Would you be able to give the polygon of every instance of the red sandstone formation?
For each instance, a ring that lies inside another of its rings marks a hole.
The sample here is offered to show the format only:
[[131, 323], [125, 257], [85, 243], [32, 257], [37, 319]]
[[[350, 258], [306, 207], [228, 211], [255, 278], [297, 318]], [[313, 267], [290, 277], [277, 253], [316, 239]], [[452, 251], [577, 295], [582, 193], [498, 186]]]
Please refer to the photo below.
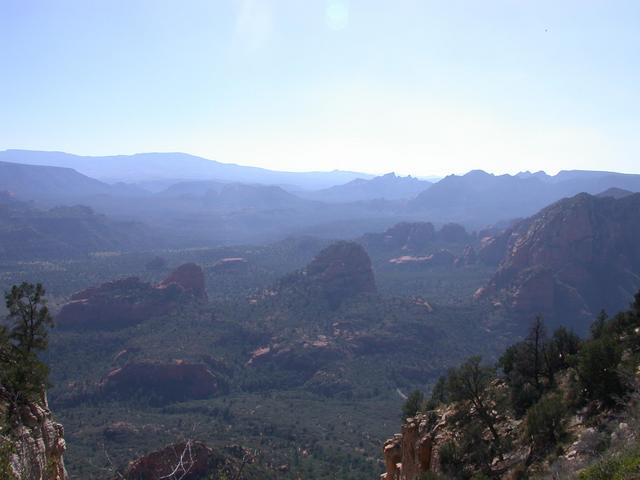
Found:
[[640, 245], [637, 240], [640, 236], [640, 193], [617, 199], [610, 197], [600, 198], [585, 194], [580, 194], [572, 198], [561, 200], [528, 219], [519, 222], [501, 235], [489, 241], [479, 253], [480, 258], [488, 248], [492, 249], [491, 258], [501, 249], [502, 257], [498, 270], [487, 286], [479, 291], [475, 296], [501, 298], [505, 304], [527, 317], [541, 312], [549, 318], [561, 320], [582, 332], [603, 306], [608, 311], [616, 311], [626, 306], [640, 286]]
[[175, 270], [164, 280], [156, 286], [140, 281], [136, 276], [105, 283], [74, 294], [68, 303], [64, 305], [56, 317], [57, 324], [64, 328], [100, 328], [111, 329], [131, 326], [150, 318], [168, 313], [180, 302], [190, 297], [206, 300], [207, 296], [204, 283], [204, 275], [201, 268], [194, 264], [185, 264]]
[[364, 293], [376, 293], [376, 287], [375, 280], [369, 256], [362, 246], [353, 242], [340, 241], [333, 244], [321, 251], [299, 276], [307, 286], [314, 290], [318, 290], [332, 306], [336, 307], [346, 299]]
[[204, 275], [202, 268], [194, 263], [188, 263], [182, 265], [169, 274], [163, 281], [158, 284], [157, 288], [166, 288], [172, 285], [176, 285], [183, 289], [186, 292], [200, 299], [207, 299]]
[[130, 463], [122, 476], [128, 480], [157, 480], [163, 478], [179, 478], [183, 480], [199, 480], [205, 478], [216, 478], [207, 476], [218, 473], [216, 467], [218, 463], [223, 463], [213, 450], [201, 442], [192, 442], [182, 442], [170, 445], [162, 449], [148, 454]]

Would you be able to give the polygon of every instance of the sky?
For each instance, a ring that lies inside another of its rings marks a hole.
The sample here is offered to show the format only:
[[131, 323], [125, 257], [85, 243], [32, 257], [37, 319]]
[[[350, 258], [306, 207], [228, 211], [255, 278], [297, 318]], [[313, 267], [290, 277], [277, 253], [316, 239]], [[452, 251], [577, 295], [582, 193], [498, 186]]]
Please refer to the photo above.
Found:
[[0, 0], [0, 148], [55, 150], [86, 155], [125, 154], [154, 151], [181, 151], [221, 161], [283, 170], [300, 171], [337, 169], [422, 176], [461, 173], [478, 168], [498, 174], [530, 170], [590, 169], [640, 173], [640, 3], [636, 0], [482, 0]]

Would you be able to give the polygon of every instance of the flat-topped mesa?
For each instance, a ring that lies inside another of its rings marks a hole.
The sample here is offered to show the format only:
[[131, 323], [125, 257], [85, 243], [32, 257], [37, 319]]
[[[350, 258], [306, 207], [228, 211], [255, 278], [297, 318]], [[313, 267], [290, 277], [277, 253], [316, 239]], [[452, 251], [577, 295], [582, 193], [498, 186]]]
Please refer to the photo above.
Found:
[[87, 328], [110, 329], [124, 328], [142, 322], [149, 318], [165, 314], [169, 312], [182, 301], [190, 298], [205, 301], [207, 297], [203, 270], [198, 266], [191, 263], [179, 267], [157, 285], [145, 282], [136, 277], [131, 277], [104, 283], [99, 286], [89, 288], [73, 295], [56, 316], [56, 323], [62, 328]]
[[370, 258], [364, 248], [360, 244], [353, 242], [341, 241], [333, 244], [321, 251], [302, 272], [302, 276], [311, 287], [320, 291], [330, 305], [336, 307], [345, 300], [360, 294], [373, 293], [377, 291]]

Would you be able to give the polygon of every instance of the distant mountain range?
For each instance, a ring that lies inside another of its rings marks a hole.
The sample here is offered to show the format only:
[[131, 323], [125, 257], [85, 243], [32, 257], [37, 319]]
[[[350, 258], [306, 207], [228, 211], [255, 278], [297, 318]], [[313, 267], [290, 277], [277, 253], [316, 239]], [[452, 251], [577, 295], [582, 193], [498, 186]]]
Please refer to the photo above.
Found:
[[8, 150], [0, 152], [0, 161], [34, 165], [43, 165], [72, 168], [85, 175], [111, 183], [118, 182], [132, 183], [169, 180], [216, 180], [222, 182], [256, 183], [278, 185], [292, 185], [306, 189], [320, 189], [348, 182], [357, 178], [373, 178], [370, 174], [336, 170], [329, 172], [283, 172], [254, 167], [223, 163], [183, 153], [143, 153], [131, 155], [105, 156], [81, 156], [60, 152], [33, 151], [27, 150]]
[[396, 200], [412, 198], [424, 191], [432, 185], [432, 182], [418, 179], [414, 177], [410, 176], [405, 177], [397, 176], [393, 172], [388, 174], [368, 179], [359, 178], [342, 185], [338, 185], [325, 189], [309, 192], [300, 192], [299, 194], [308, 198], [316, 199], [324, 202], [335, 203], [343, 203], [379, 199]]
[[457, 221], [478, 227], [484, 224], [490, 224], [500, 220], [525, 217], [533, 214], [542, 208], [562, 198], [569, 197], [581, 192], [597, 194], [614, 187], [634, 192], [640, 191], [640, 175], [590, 171], [563, 171], [554, 176], [550, 176], [543, 172], [532, 173], [526, 172], [515, 175], [493, 175], [480, 170], [475, 170], [461, 176], [451, 175], [441, 180], [417, 196], [409, 205], [410, 210], [424, 212], [426, 217], [436, 221]]
[[0, 260], [25, 260], [81, 257], [97, 251], [127, 251], [147, 248], [152, 244], [158, 248], [162, 246], [160, 235], [154, 235], [149, 227], [136, 222], [116, 221], [108, 217], [94, 213], [90, 208], [85, 206], [57, 207], [46, 210], [35, 208], [28, 204], [16, 200], [5, 192], [0, 192]]
[[[583, 192], [618, 198], [640, 190], [640, 175], [590, 171], [564, 171], [552, 176], [542, 172], [496, 176], [477, 169], [461, 176], [452, 175], [434, 183], [412, 177], [401, 177], [392, 173], [377, 177], [363, 176], [350, 172], [287, 173], [223, 164], [184, 154], [142, 154], [125, 157], [80, 157], [62, 153], [9, 150], [0, 153], [0, 191], [11, 192], [18, 201], [35, 202], [36, 207], [43, 210], [62, 205], [86, 205], [114, 220], [140, 222], [157, 229], [175, 246], [197, 246], [214, 244], [274, 241], [290, 235], [302, 234], [317, 235], [326, 238], [354, 238], [371, 231], [382, 230], [400, 222], [430, 221], [437, 226], [455, 222], [472, 231], [530, 216], [553, 202]], [[155, 178], [153, 192], [141, 187], [139, 183], [109, 183], [88, 176], [89, 171], [97, 177], [119, 173], [120, 177], [134, 182], [136, 178]], [[12, 163], [1, 159], [24, 160], [30, 164]], [[83, 173], [68, 166], [79, 166]], [[183, 179], [191, 175], [198, 179]]]
[[286, 208], [308, 204], [309, 200], [304, 200], [278, 186], [270, 185], [234, 183], [223, 183], [212, 181], [193, 181], [189, 182], [181, 182], [173, 185], [157, 194], [158, 197], [201, 201], [205, 205], [214, 209], [228, 209], [251, 208], [263, 209]]
[[0, 162], [0, 191], [7, 191], [12, 193], [20, 199], [27, 200], [40, 200], [54, 198], [76, 198], [104, 194], [109, 194], [120, 190], [107, 184], [81, 174], [70, 168], [63, 168], [48, 166], [35, 166], [4, 162]]

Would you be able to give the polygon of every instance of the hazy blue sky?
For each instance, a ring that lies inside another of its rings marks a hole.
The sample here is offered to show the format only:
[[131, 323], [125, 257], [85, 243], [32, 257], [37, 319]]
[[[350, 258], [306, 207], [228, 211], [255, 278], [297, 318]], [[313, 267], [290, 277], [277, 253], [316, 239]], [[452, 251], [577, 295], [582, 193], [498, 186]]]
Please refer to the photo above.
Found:
[[345, 169], [422, 175], [460, 173], [476, 167], [497, 173], [534, 169], [607, 169], [640, 173], [640, 1], [539, 0], [469, 1], [386, 0], [0, 0], [0, 147], [57, 150], [83, 154], [111, 154], [150, 151], [183, 151], [223, 161], [292, 170]]

